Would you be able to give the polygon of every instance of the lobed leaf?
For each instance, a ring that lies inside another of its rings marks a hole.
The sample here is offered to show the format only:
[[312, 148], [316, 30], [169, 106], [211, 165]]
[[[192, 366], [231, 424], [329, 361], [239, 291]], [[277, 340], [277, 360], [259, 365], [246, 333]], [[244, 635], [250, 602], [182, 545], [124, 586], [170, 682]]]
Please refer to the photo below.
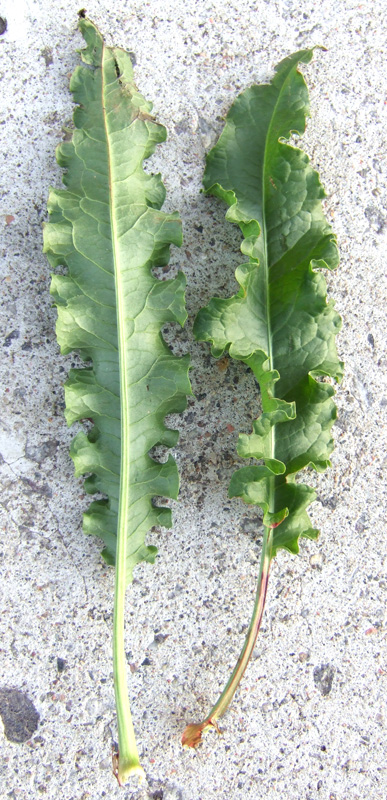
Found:
[[57, 337], [63, 354], [77, 350], [88, 366], [71, 370], [65, 389], [67, 424], [87, 418], [95, 423], [90, 433], [78, 433], [71, 446], [76, 475], [88, 475], [84, 486], [89, 493], [101, 493], [107, 498], [94, 501], [84, 516], [84, 532], [98, 535], [106, 543], [102, 554], [108, 563], [115, 563], [119, 505], [124, 505], [127, 543], [126, 560], [127, 580], [131, 579], [133, 567], [141, 560], [154, 561], [157, 548], [145, 545], [145, 536], [151, 525], [171, 526], [171, 510], [153, 505], [154, 496], [178, 497], [178, 472], [172, 456], [162, 465], [147, 454], [156, 445], [175, 446], [179, 434], [164, 425], [165, 415], [184, 410], [189, 389], [188, 357], [175, 358], [163, 340], [159, 331], [165, 322], [185, 323], [186, 315], [184, 300], [185, 279], [181, 271], [174, 280], [158, 281], [151, 269], [168, 263], [170, 244], [181, 245], [181, 222], [178, 215], [160, 212], [166, 194], [160, 176], [145, 174], [142, 163], [166, 137], [165, 129], [151, 117], [152, 105], [136, 90], [129, 54], [118, 48], [107, 48], [98, 30], [87, 18], [78, 23], [88, 46], [81, 53], [85, 66], [77, 67], [69, 85], [78, 106], [74, 114], [75, 129], [71, 142], [63, 142], [57, 149], [57, 161], [65, 170], [65, 190], [51, 189], [48, 204], [50, 220], [44, 231], [44, 249], [53, 267], [67, 266], [67, 275], [53, 274], [51, 292], [58, 308]]
[[313, 490], [294, 481], [294, 474], [309, 465], [319, 471], [328, 467], [333, 444], [330, 431], [336, 415], [332, 386], [320, 378], [327, 376], [340, 380], [343, 366], [337, 357], [335, 339], [341, 323], [331, 301], [326, 301], [326, 283], [320, 268], [334, 269], [338, 263], [338, 254], [334, 236], [322, 210], [323, 188], [305, 153], [287, 142], [292, 133], [303, 134], [309, 108], [307, 87], [297, 65], [311, 61], [313, 50], [302, 50], [285, 59], [278, 66], [270, 84], [250, 87], [239, 96], [228, 113], [225, 126], [218, 142], [208, 155], [204, 183], [206, 193], [220, 197], [229, 207], [225, 218], [239, 225], [244, 237], [241, 249], [249, 260], [235, 271], [240, 290], [230, 299], [214, 298], [197, 316], [194, 331], [197, 338], [211, 343], [214, 356], [219, 357], [225, 351], [250, 367], [261, 389], [263, 414], [254, 422], [252, 434], [240, 434], [238, 448], [239, 456], [261, 460], [264, 465], [242, 467], [232, 477], [229, 493], [263, 509], [265, 525], [274, 529], [272, 540], [272, 557], [280, 547], [297, 553], [299, 536], [315, 538], [318, 532], [312, 528], [305, 509], [316, 495]]
[[197, 339], [211, 342], [213, 355], [218, 357], [225, 351], [251, 368], [261, 390], [262, 414], [254, 423], [252, 434], [239, 434], [238, 453], [242, 457], [259, 461], [236, 471], [230, 480], [229, 495], [262, 508], [264, 526], [261, 557], [255, 603], [243, 646], [233, 671], [222, 693], [202, 722], [187, 725], [181, 739], [184, 746], [197, 747], [204, 732], [212, 727], [220, 733], [217, 720], [224, 714], [245, 672], [256, 642], [264, 612], [271, 561], [281, 547], [297, 554], [300, 537], [316, 538], [318, 532], [312, 527], [306, 509], [315, 497], [314, 489], [295, 482], [295, 473], [309, 465], [318, 471], [327, 467], [333, 445], [330, 432], [336, 412], [332, 398], [333, 388], [320, 377], [340, 378], [343, 368], [336, 355], [335, 336], [340, 326], [340, 319], [326, 298], [326, 284], [319, 268], [334, 269], [339, 263], [335, 239], [322, 211], [323, 188], [306, 155], [287, 141], [293, 132], [303, 133], [308, 109], [308, 91], [297, 64], [311, 61], [313, 50], [303, 50], [284, 60], [277, 66], [273, 80], [268, 85], [252, 86], [239, 96], [231, 108], [219, 140], [208, 156], [204, 180], [205, 192], [218, 196], [228, 204], [227, 219], [239, 225], [244, 237], [241, 250], [249, 259], [235, 271], [240, 290], [230, 299], [215, 298], [197, 315], [194, 330]]
[[157, 549], [145, 543], [146, 532], [154, 525], [171, 526], [171, 509], [154, 505], [154, 496], [177, 498], [179, 483], [176, 463], [171, 456], [162, 464], [148, 454], [155, 445], [175, 446], [179, 432], [169, 429], [163, 420], [167, 414], [184, 410], [190, 387], [188, 377], [188, 356], [175, 358], [159, 333], [165, 322], [184, 323], [186, 316], [184, 301], [185, 278], [181, 272], [172, 280], [158, 281], [151, 270], [168, 263], [170, 244], [181, 245], [181, 222], [177, 213], [167, 214], [160, 211], [166, 193], [160, 176], [145, 173], [142, 163], [166, 137], [165, 129], [151, 117], [152, 104], [146, 101], [135, 87], [130, 57], [123, 49], [107, 47], [95, 26], [81, 14], [79, 26], [88, 46], [81, 53], [84, 64], [75, 70], [70, 85], [77, 107], [74, 113], [75, 130], [70, 141], [62, 143], [57, 150], [57, 161], [65, 170], [65, 190], [51, 189], [48, 203], [50, 219], [44, 230], [44, 249], [53, 267], [67, 267], [67, 273], [52, 275], [51, 292], [58, 309], [57, 336], [63, 354], [77, 351], [86, 363], [85, 368], [71, 370], [65, 388], [67, 423], [88, 419], [94, 423], [89, 433], [79, 432], [70, 447], [76, 475], [86, 475], [85, 490], [104, 496], [92, 502], [84, 517], [84, 532], [100, 536], [104, 543], [103, 556], [108, 563], [116, 565], [113, 631], [113, 664], [119, 747], [113, 758], [113, 771], [121, 786], [131, 774], [144, 775], [139, 760], [127, 693], [124, 635], [125, 587], [139, 561], [154, 561]]

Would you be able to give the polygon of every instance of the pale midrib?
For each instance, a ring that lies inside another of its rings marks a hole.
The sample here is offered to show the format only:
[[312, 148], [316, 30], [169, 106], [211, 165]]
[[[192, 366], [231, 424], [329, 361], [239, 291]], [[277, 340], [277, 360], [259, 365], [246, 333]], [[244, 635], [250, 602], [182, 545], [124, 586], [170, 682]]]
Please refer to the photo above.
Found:
[[[268, 257], [267, 234], [265, 203], [266, 196], [265, 191], [266, 162], [267, 154], [267, 147], [270, 137], [273, 122], [278, 104], [282, 94], [282, 91], [291, 73], [290, 70], [278, 93], [278, 97], [274, 106], [267, 132], [265, 141], [262, 176], [262, 229], [261, 234], [263, 238], [264, 266], [266, 290], [266, 319], [268, 350], [269, 369], [274, 370], [273, 342], [271, 321], [270, 304], [270, 293], [269, 272]], [[274, 488], [275, 477], [269, 478], [269, 511], [274, 513], [274, 500], [275, 486]], [[271, 426], [271, 458], [275, 458], [276, 444], [276, 425]], [[274, 397], [274, 384], [270, 386]]]
[[113, 640], [114, 660], [114, 679], [116, 695], [117, 717], [121, 749], [123, 749], [123, 740], [129, 738], [125, 719], [131, 716], [126, 686], [126, 660], [124, 644], [124, 628], [127, 544], [127, 522], [129, 518], [130, 500], [130, 475], [129, 454], [130, 450], [129, 431], [130, 418], [128, 385], [127, 376], [128, 372], [126, 358], [123, 288], [119, 257], [117, 251], [117, 234], [114, 210], [114, 183], [112, 173], [112, 159], [105, 102], [105, 85], [104, 80], [106, 48], [103, 44], [102, 59], [102, 113], [106, 139], [109, 187], [109, 208], [112, 236], [112, 249], [115, 284], [118, 354], [120, 377], [121, 458], [120, 463], [119, 503], [117, 525], [115, 568], [115, 595]]
[[[126, 536], [120, 538], [121, 522], [126, 522], [129, 505], [129, 479], [128, 436], [130, 420], [128, 385], [127, 376], [125, 322], [125, 312], [123, 294], [123, 285], [119, 259], [117, 251], [117, 240], [118, 240], [114, 210], [115, 206], [114, 195], [114, 182], [112, 174], [112, 158], [106, 114], [104, 93], [105, 89], [104, 80], [104, 65], [105, 47], [104, 45], [102, 61], [102, 99], [103, 117], [106, 139], [109, 187], [109, 209], [112, 234], [112, 246], [115, 287], [118, 349], [120, 380], [120, 407], [121, 429], [121, 460], [120, 483], [120, 504], [117, 531], [117, 546], [116, 567], [119, 560], [118, 548], [120, 543], [122, 549], [120, 554], [123, 558], [125, 564], [126, 544]], [[118, 541], [124, 539], [123, 543]]]

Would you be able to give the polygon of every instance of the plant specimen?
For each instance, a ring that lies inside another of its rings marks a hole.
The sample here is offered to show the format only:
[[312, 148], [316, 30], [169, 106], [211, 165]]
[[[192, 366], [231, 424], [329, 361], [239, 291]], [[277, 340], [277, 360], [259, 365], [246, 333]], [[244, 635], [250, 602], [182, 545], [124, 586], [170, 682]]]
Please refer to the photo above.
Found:
[[331, 302], [326, 300], [326, 284], [321, 268], [334, 269], [338, 263], [338, 253], [334, 237], [322, 211], [323, 188], [305, 153], [287, 141], [293, 133], [303, 134], [309, 108], [307, 87], [297, 64], [311, 61], [313, 49], [300, 51], [281, 61], [270, 84], [251, 86], [237, 98], [229, 112], [219, 141], [208, 155], [204, 179], [205, 191], [222, 199], [229, 207], [225, 218], [239, 225], [244, 238], [240, 249], [249, 260], [236, 270], [239, 292], [229, 299], [215, 298], [197, 314], [194, 331], [197, 339], [211, 343], [213, 356], [220, 357], [225, 351], [250, 367], [261, 391], [262, 414], [253, 424], [253, 433], [239, 435], [238, 455], [260, 461], [238, 469], [231, 478], [229, 495], [262, 508], [264, 530], [257, 592], [252, 618], [238, 662], [221, 696], [202, 723], [187, 726], [183, 736], [183, 744], [194, 747], [200, 742], [203, 731], [211, 727], [218, 729], [217, 721], [227, 708], [248, 664], [259, 630], [265, 603], [271, 561], [281, 547], [297, 554], [300, 537], [317, 538], [318, 532], [311, 525], [306, 509], [316, 496], [312, 488], [295, 480], [296, 473], [309, 466], [320, 472], [327, 467], [333, 446], [331, 430], [336, 414], [332, 387], [326, 378], [342, 378], [342, 364], [337, 357], [335, 339], [341, 321]]
[[174, 357], [159, 332], [166, 321], [186, 322], [184, 299], [185, 279], [181, 271], [175, 279], [159, 281], [152, 273], [152, 268], [168, 264], [170, 244], [181, 245], [181, 222], [177, 213], [167, 214], [160, 211], [166, 193], [160, 175], [149, 175], [143, 171], [143, 162], [166, 137], [166, 130], [151, 117], [152, 105], [141, 96], [134, 83], [130, 56], [122, 49], [106, 46], [97, 28], [80, 12], [79, 26], [87, 45], [80, 53], [85, 66], [77, 67], [69, 83], [76, 103], [72, 140], [61, 143], [57, 151], [57, 162], [66, 170], [63, 180], [67, 189], [50, 191], [48, 206], [50, 218], [44, 230], [44, 249], [53, 267], [67, 267], [52, 275], [51, 292], [58, 310], [57, 337], [63, 354], [77, 351], [86, 363], [84, 368], [71, 370], [65, 388], [66, 418], [69, 425], [78, 420], [93, 420], [91, 431], [78, 433], [70, 446], [77, 476], [88, 474], [84, 484], [87, 492], [101, 494], [84, 515], [84, 532], [98, 535], [104, 542], [103, 556], [109, 564], [115, 564], [115, 590], [113, 636], [114, 677], [119, 743], [114, 772], [122, 785], [131, 773], [141, 773], [127, 692], [124, 640], [124, 614], [125, 592], [134, 567], [141, 561], [154, 562], [157, 549], [144, 543], [150, 526], [171, 524], [171, 509], [154, 505], [154, 496], [177, 498], [179, 473], [171, 455], [164, 464], [153, 459], [148, 452], [156, 445], [174, 446], [179, 434], [164, 424], [165, 415], [184, 410], [190, 387], [188, 377], [188, 357]]

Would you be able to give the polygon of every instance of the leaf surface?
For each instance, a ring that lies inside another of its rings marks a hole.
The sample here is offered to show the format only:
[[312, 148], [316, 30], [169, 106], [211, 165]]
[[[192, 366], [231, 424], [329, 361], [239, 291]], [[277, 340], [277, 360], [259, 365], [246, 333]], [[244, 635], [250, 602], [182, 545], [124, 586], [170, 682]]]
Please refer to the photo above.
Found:
[[190, 387], [188, 377], [188, 357], [175, 358], [159, 332], [166, 321], [184, 324], [186, 316], [184, 301], [185, 278], [181, 272], [172, 280], [158, 281], [151, 271], [168, 263], [170, 244], [181, 245], [181, 222], [177, 213], [167, 214], [160, 210], [166, 194], [160, 176], [145, 173], [142, 163], [166, 137], [165, 129], [151, 117], [152, 105], [144, 99], [135, 86], [130, 56], [120, 48], [107, 47], [95, 26], [81, 14], [79, 26], [88, 46], [81, 53], [84, 64], [76, 69], [69, 85], [78, 106], [74, 113], [75, 130], [70, 141], [60, 144], [56, 159], [66, 171], [63, 179], [67, 189], [49, 191], [49, 221], [44, 230], [44, 249], [53, 267], [67, 267], [66, 274], [54, 273], [50, 289], [58, 309], [57, 336], [63, 354], [77, 351], [86, 363], [85, 368], [71, 370], [65, 389], [67, 422], [88, 419], [94, 423], [91, 431], [78, 433], [70, 448], [77, 476], [86, 475], [85, 490], [100, 494], [84, 515], [84, 532], [98, 535], [104, 542], [103, 557], [116, 567], [113, 630], [113, 664], [119, 746], [113, 760], [113, 771], [121, 786], [133, 773], [142, 775], [127, 694], [124, 634], [125, 587], [139, 561], [154, 561], [157, 549], [144, 543], [150, 526], [171, 524], [170, 508], [156, 506], [153, 497], [177, 498], [179, 482], [176, 464], [171, 456], [162, 464], [148, 454], [155, 445], [175, 446], [179, 433], [165, 426], [165, 415], [184, 410]]
[[79, 25], [88, 46], [80, 53], [86, 66], [77, 67], [69, 85], [78, 106], [74, 114], [75, 129], [71, 141], [60, 144], [56, 159], [66, 171], [63, 179], [67, 189], [51, 189], [49, 199], [50, 222], [44, 229], [44, 248], [53, 267], [65, 265], [68, 273], [52, 275], [51, 293], [58, 308], [57, 336], [63, 354], [76, 350], [87, 363], [84, 369], [73, 369], [65, 386], [67, 422], [92, 418], [94, 425], [90, 433], [78, 432], [70, 449], [77, 475], [87, 475], [84, 488], [91, 493], [101, 493], [107, 498], [94, 501], [84, 516], [84, 532], [98, 535], [106, 543], [102, 554], [108, 563], [116, 562], [117, 533], [125, 539], [126, 578], [130, 581], [134, 565], [143, 560], [154, 562], [156, 547], [145, 545], [144, 538], [151, 525], [171, 526], [171, 510], [153, 505], [153, 496], [178, 497], [178, 472], [172, 456], [164, 463], [158, 463], [147, 454], [156, 445], [175, 446], [179, 434], [165, 426], [164, 415], [184, 410], [190, 388], [188, 378], [188, 357], [175, 358], [163, 340], [159, 331], [165, 322], [184, 323], [186, 316], [184, 301], [185, 279], [181, 271], [174, 280], [159, 281], [152, 275], [152, 268], [168, 264], [170, 244], [181, 245], [181, 222], [178, 215], [160, 212], [166, 194], [160, 176], [145, 174], [142, 163], [166, 137], [165, 129], [151, 117], [152, 105], [136, 90], [129, 54], [118, 48], [106, 47], [98, 30], [88, 19], [81, 19]]
[[188, 747], [196, 747], [207, 729], [214, 728], [219, 732], [218, 720], [227, 709], [248, 665], [259, 631], [265, 606], [271, 561], [280, 548], [297, 553], [300, 537], [316, 538], [318, 532], [312, 526], [306, 509], [315, 497], [315, 491], [303, 483], [296, 483], [295, 474], [308, 465], [322, 471], [328, 464], [333, 445], [330, 432], [336, 414], [332, 387], [324, 378], [340, 378], [343, 370], [336, 353], [335, 336], [340, 326], [340, 318], [326, 298], [326, 284], [320, 268], [334, 269], [339, 261], [335, 239], [322, 211], [323, 188], [306, 155], [287, 141], [293, 132], [303, 133], [308, 109], [308, 91], [297, 64], [311, 61], [313, 50], [303, 50], [285, 59], [277, 66], [273, 80], [268, 85], [252, 86], [240, 95], [231, 108], [219, 140], [208, 156], [204, 180], [205, 192], [221, 197], [229, 207], [225, 218], [239, 225], [244, 237], [241, 249], [249, 260], [235, 271], [240, 290], [230, 299], [214, 298], [197, 316], [194, 329], [197, 339], [211, 342], [213, 354], [218, 357], [225, 351], [250, 367], [260, 387], [263, 413], [254, 421], [252, 433], [239, 435], [238, 454], [254, 462], [237, 470], [231, 478], [229, 495], [262, 508], [264, 528], [257, 590], [252, 616], [238, 660], [222, 693], [202, 722], [188, 725], [183, 732], [182, 743]]
[[324, 193], [317, 172], [313, 170], [305, 153], [287, 142], [293, 132], [303, 134], [309, 108], [307, 87], [297, 65], [311, 61], [313, 50], [302, 50], [285, 59], [277, 66], [273, 80], [269, 84], [250, 87], [239, 96], [228, 113], [225, 126], [218, 142], [208, 155], [204, 183], [206, 193], [219, 196], [229, 207], [225, 218], [239, 225], [244, 237], [241, 250], [249, 259], [235, 271], [240, 291], [229, 299], [214, 298], [197, 316], [194, 331], [197, 338], [211, 343], [213, 353], [217, 358], [225, 351], [251, 368], [261, 390], [263, 414], [254, 422], [252, 433], [239, 435], [238, 455], [262, 462], [241, 468], [232, 476], [229, 493], [263, 509], [265, 526], [273, 528], [271, 556], [281, 547], [297, 553], [299, 536], [315, 538], [318, 532], [311, 525], [306, 509], [315, 496], [313, 489], [295, 482], [293, 475], [308, 465], [319, 471], [328, 467], [333, 444], [330, 430], [336, 415], [332, 386], [324, 380], [328, 376], [340, 380], [343, 366], [337, 357], [335, 337], [340, 327], [340, 319], [331, 302], [326, 300], [326, 283], [320, 268], [334, 269], [338, 263], [338, 254], [334, 236], [324, 216], [321, 203]]

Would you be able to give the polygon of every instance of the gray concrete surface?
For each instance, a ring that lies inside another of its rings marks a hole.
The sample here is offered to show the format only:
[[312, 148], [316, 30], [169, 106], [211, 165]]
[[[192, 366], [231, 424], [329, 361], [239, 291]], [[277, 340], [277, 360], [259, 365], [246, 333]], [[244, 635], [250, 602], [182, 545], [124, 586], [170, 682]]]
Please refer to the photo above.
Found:
[[[76, 29], [79, 0], [1, 0], [0, 16], [8, 18], [8, 30], [0, 36], [2, 168], [2, 333], [0, 442], [2, 485], [0, 700], [4, 731], [1, 735], [0, 798], [79, 800], [122, 797], [161, 800], [305, 800], [385, 800], [387, 793], [386, 758], [386, 596], [387, 576], [384, 472], [386, 445], [386, 285], [384, 275], [387, 223], [386, 170], [386, 8], [383, 0], [259, 1], [237, 0], [120, 2], [90, 0], [86, 11], [111, 41], [135, 53], [137, 83], [169, 130], [169, 139], [152, 160], [152, 169], [161, 169], [168, 191], [167, 208], [181, 211], [185, 237], [183, 250], [173, 252], [173, 265], [181, 265], [187, 275], [189, 320], [185, 333], [167, 332], [177, 352], [192, 351], [194, 398], [179, 421], [181, 440], [176, 452], [182, 479], [180, 504], [175, 504], [173, 531], [150, 534], [161, 550], [155, 567], [141, 566], [127, 598], [127, 643], [132, 709], [148, 783], [119, 790], [110, 772], [110, 751], [115, 732], [111, 655], [113, 574], [100, 560], [98, 543], [81, 533], [81, 512], [89, 505], [80, 480], [75, 480], [68, 450], [73, 433], [64, 425], [62, 384], [73, 357], [60, 357], [54, 334], [55, 316], [49, 297], [49, 269], [41, 250], [48, 185], [62, 182], [53, 152], [73, 109], [67, 81], [78, 61], [75, 49], [83, 45]], [[193, 314], [214, 294], [228, 294], [234, 287], [233, 271], [240, 261], [238, 231], [224, 221], [224, 207], [199, 194], [204, 155], [222, 128], [222, 119], [236, 93], [253, 82], [267, 79], [274, 65], [289, 52], [318, 43], [327, 46], [306, 69], [313, 113], [303, 142], [327, 189], [326, 211], [338, 235], [342, 267], [328, 282], [344, 322], [337, 346], [346, 363], [345, 379], [337, 394], [339, 411], [333, 467], [326, 475], [312, 477], [319, 490], [311, 515], [322, 532], [319, 542], [303, 542], [299, 558], [281, 553], [273, 568], [267, 611], [255, 657], [223, 725], [223, 738], [209, 734], [198, 752], [182, 752], [179, 741], [184, 724], [203, 715], [222, 687], [238, 653], [252, 605], [259, 554], [260, 523], [255, 511], [227, 498], [227, 484], [234, 467], [237, 431], [248, 431], [258, 403], [250, 378], [241, 364], [218, 364], [191, 337]]]

